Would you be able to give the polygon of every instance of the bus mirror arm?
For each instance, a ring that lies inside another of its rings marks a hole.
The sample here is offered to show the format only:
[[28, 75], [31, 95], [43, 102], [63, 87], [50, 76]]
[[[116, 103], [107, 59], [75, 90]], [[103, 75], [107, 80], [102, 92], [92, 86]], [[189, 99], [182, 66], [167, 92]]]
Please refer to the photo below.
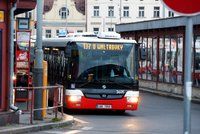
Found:
[[65, 49], [65, 57], [71, 57], [71, 48], [68, 46], [66, 46]]

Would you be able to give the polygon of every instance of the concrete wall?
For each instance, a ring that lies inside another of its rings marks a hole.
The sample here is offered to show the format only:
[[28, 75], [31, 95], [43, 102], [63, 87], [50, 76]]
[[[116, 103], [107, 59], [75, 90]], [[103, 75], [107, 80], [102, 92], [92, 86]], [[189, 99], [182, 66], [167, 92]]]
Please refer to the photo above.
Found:
[[10, 124], [16, 124], [17, 123], [18, 125], [19, 121], [19, 114], [14, 112], [0, 112], [0, 126], [4, 126]]
[[[141, 90], [146, 90], [151, 92], [164, 93], [170, 96], [179, 96], [181, 99], [183, 96], [183, 87], [184, 89], [183, 85], [170, 84], [164, 83], [158, 83], [151, 81], [140, 80], [139, 87], [140, 85]], [[200, 102], [200, 88], [194, 87], [192, 87], [192, 99], [196, 101]]]

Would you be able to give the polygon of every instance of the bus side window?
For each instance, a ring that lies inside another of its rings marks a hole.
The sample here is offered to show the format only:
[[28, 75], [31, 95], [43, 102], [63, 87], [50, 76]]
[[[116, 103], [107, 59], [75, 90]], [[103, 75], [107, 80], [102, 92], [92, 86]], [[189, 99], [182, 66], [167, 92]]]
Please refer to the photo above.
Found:
[[111, 73], [110, 77], [114, 77], [115, 75], [114, 71], [115, 70], [111, 69]]

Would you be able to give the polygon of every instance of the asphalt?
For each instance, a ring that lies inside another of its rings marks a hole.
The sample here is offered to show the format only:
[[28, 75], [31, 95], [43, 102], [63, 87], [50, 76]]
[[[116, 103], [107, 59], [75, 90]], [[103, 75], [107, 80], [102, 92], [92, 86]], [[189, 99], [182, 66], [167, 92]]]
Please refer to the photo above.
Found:
[[[34, 120], [32, 125], [31, 123], [30, 125], [30, 114], [24, 112], [24, 113], [20, 115], [20, 119], [19, 124], [13, 124], [1, 127], [0, 128], [0, 134], [19, 134], [33, 132], [44, 130], [48, 130], [54, 128], [63, 127], [71, 125], [75, 122], [73, 116], [65, 114], [62, 115], [61, 113], [58, 114], [58, 118], [61, 120], [55, 121], [52, 120], [55, 116], [53, 112], [54, 111], [47, 111], [47, 116], [42, 120]], [[147, 92], [148, 92], [162, 96], [171, 97], [177, 99], [183, 99], [183, 96], [180, 95], [176, 95], [172, 93], [169, 93], [161, 91], [152, 90], [145, 88], [140, 88], [140, 91]], [[200, 100], [198, 99], [193, 99], [193, 102], [200, 103]]]
[[[140, 91], [152, 93], [160, 96], [163, 96], [176, 99], [183, 100], [184, 98], [184, 96], [177, 94], [172, 93], [163, 91], [154, 90], [146, 88], [140, 87]], [[194, 103], [200, 104], [200, 99], [198, 98], [192, 98], [192, 100], [190, 100]]]
[[71, 125], [74, 123], [74, 119], [73, 116], [65, 114], [63, 114], [63, 117], [61, 113], [58, 113], [58, 119], [60, 120], [53, 120], [55, 117], [53, 113], [51, 112], [47, 112], [47, 116], [42, 119], [44, 120], [34, 120], [32, 125], [31, 123], [30, 125], [30, 114], [26, 113], [22, 113], [20, 116], [20, 119], [19, 124], [13, 124], [1, 127], [0, 128], [0, 134], [19, 134], [33, 132], [44, 130], [48, 130], [54, 128], [63, 127]]

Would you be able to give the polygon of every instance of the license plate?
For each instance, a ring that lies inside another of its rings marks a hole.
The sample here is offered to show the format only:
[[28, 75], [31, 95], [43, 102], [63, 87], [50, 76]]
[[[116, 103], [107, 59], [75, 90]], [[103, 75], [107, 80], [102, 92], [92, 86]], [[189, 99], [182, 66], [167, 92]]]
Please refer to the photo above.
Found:
[[111, 109], [112, 107], [112, 105], [97, 105], [96, 108], [99, 109]]

